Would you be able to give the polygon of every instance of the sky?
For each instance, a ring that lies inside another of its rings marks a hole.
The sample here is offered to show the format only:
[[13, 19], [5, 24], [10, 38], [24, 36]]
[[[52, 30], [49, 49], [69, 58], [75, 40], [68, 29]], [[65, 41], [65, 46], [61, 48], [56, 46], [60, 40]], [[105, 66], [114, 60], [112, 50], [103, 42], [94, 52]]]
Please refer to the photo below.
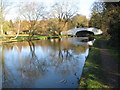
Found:
[[[12, 7], [16, 7], [14, 6], [16, 5], [20, 2], [42, 2], [46, 7], [47, 5], [48, 11], [51, 5], [52, 6], [55, 2], [62, 1], [67, 1], [68, 2], [69, 1], [70, 2], [77, 7], [78, 7], [78, 13], [84, 15], [89, 19], [90, 17], [91, 9], [90, 11], [91, 6], [95, 0], [8, 0], [6, 1], [14, 2], [14, 4], [12, 4]], [[14, 20], [17, 18], [18, 10], [16, 8], [12, 8], [7, 12], [6, 19], [7, 20]]]

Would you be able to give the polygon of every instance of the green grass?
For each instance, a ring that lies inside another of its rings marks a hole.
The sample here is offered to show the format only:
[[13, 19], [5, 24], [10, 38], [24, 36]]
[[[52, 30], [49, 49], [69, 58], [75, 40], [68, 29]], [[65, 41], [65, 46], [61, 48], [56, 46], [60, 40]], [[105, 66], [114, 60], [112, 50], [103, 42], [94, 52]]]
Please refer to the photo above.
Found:
[[108, 86], [104, 84], [106, 83], [103, 81], [106, 81], [103, 75], [102, 66], [101, 68], [101, 63], [100, 52], [98, 47], [99, 45], [98, 41], [97, 40], [94, 44], [93, 48], [92, 46], [90, 52], [85, 64], [82, 75], [80, 82], [80, 84], [79, 88], [108, 88]]
[[109, 50], [112, 56], [119, 65], [120, 65], [120, 61], [119, 59], [120, 53], [119, 55], [119, 50], [113, 47], [112, 47], [108, 44], [108, 40], [104, 39], [106, 38], [102, 36], [95, 36], [93, 37], [97, 39], [96, 40], [93, 47], [92, 46], [88, 57], [85, 64], [82, 75], [80, 82], [80, 84], [79, 88], [109, 88], [105, 83], [106, 79], [104, 78], [101, 62], [100, 53], [99, 46], [100, 48], [99, 44], [99, 40], [102, 40], [103, 43], [105, 43], [105, 48], [106, 46]]
[[[47, 36], [41, 36], [35, 35], [31, 38], [34, 40], [36, 39], [40, 40], [38, 39], [43, 40], [48, 39], [48, 37], [51, 38], [56, 38], [67, 37], [69, 37], [65, 35], [61, 35]], [[17, 41], [29, 41], [29, 37], [30, 36], [26, 35], [21, 36], [23, 35], [19, 36], [15, 39], [14, 40]], [[8, 35], [10, 36], [5, 36], [7, 39], [13, 41], [13, 39], [9, 39], [11, 38], [15, 38], [14, 37], [13, 35]], [[0, 40], [5, 40], [2, 38], [0, 38]]]
[[3, 39], [1, 38], [0, 38], [1, 41]]
[[97, 35], [95, 36], [91, 36], [98, 40], [104, 40], [106, 38], [102, 36], [104, 35]]

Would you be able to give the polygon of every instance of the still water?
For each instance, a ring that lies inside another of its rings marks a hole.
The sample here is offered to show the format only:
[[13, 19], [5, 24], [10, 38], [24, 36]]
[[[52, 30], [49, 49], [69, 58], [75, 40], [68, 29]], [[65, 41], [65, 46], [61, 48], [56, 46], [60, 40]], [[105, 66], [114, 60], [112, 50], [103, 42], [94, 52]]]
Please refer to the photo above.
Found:
[[25, 41], [23, 42], [5, 43], [0, 45], [0, 60], [2, 68], [2, 87], [5, 88], [77, 88], [79, 84], [79, 82], [82, 72], [83, 67], [87, 56], [88, 56], [89, 50], [89, 46], [87, 42], [81, 42], [82, 38], [80, 37], [76, 37], [74, 38], [66, 38], [58, 39], [42, 40], [38, 40], [30, 42]]

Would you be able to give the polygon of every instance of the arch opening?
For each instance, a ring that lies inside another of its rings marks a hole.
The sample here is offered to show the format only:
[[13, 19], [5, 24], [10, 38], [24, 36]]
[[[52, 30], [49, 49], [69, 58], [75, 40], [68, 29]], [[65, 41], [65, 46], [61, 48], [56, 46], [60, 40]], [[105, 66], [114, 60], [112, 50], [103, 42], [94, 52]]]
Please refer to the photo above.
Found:
[[76, 34], [76, 36], [80, 37], [93, 36], [95, 34], [93, 32], [89, 31], [78, 31]]

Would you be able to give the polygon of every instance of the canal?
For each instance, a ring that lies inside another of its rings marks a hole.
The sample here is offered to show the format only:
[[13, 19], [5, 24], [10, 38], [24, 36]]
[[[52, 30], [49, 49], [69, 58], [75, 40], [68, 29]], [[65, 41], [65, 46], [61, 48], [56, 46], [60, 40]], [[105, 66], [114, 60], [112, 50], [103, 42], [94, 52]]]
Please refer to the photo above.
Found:
[[25, 41], [21, 42], [4, 43], [0, 44], [0, 64], [2, 68], [2, 87], [5, 88], [77, 88], [79, 84], [79, 81], [82, 74], [82, 69], [83, 69], [86, 58], [88, 56], [89, 52], [89, 43], [87, 42], [82, 42], [82, 40], [88, 38], [76, 37], [73, 37], [69, 38], [54, 39], [42, 40], [37, 40], [30, 42]]

